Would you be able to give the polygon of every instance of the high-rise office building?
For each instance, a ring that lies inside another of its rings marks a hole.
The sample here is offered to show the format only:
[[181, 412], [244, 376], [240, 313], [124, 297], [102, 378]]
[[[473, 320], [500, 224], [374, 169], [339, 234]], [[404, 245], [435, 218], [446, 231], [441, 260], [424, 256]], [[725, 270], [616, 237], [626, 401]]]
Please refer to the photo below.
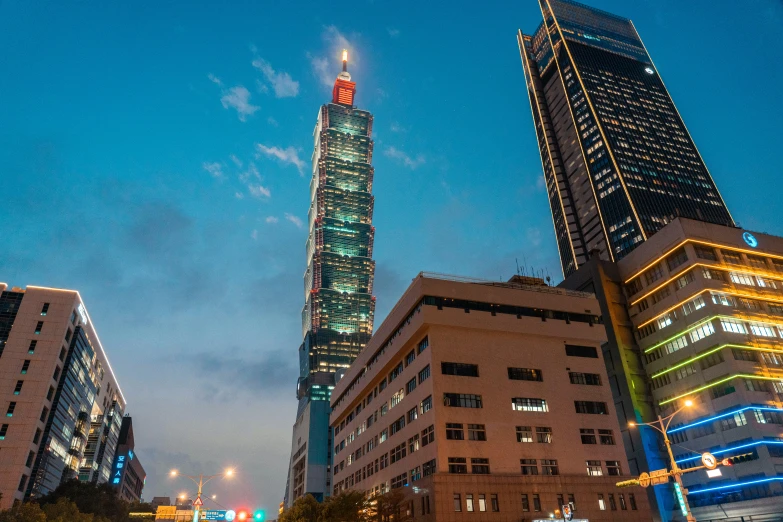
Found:
[[[28, 286], [26, 289], [10, 288], [0, 282], [0, 407], [5, 413], [0, 422], [0, 490], [3, 494], [0, 509], [8, 508], [16, 501], [45, 495], [55, 489], [62, 481], [77, 478], [102, 483], [107, 481], [117, 444], [104, 443], [100, 449], [101, 459], [88, 459], [87, 448], [92, 419], [114, 411], [120, 418], [125, 407], [125, 401], [87, 310], [77, 291]], [[87, 471], [84, 464], [91, 463]]]
[[732, 226], [732, 218], [661, 78], [631, 20], [567, 0], [539, 0], [544, 21], [532, 35], [517, 35], [548, 193], [563, 272], [567, 277], [588, 260], [591, 251], [598, 250], [601, 258], [612, 262], [621, 259], [677, 216]]
[[598, 313], [598, 302], [592, 294], [548, 287], [540, 279], [516, 277], [506, 283], [422, 274], [418, 275], [334, 390], [331, 420], [334, 431], [334, 491], [357, 490], [370, 493], [403, 492], [408, 518], [424, 522], [473, 520], [494, 521], [564, 520], [563, 505], [573, 502], [577, 520], [604, 521], [650, 521], [649, 506], [645, 493], [616, 487], [616, 482], [630, 478], [601, 348], [606, 338]]
[[116, 489], [119, 497], [128, 502], [140, 502], [146, 478], [146, 473], [135, 451], [135, 441], [133, 431], [132, 418], [126, 415], [122, 420], [120, 432], [109, 484]]
[[290, 466], [287, 479], [285, 501], [288, 506], [297, 498], [309, 493], [320, 499], [329, 494], [331, 467], [331, 431], [329, 427], [330, 399], [336, 373], [346, 370], [368, 341], [372, 333], [375, 301], [372, 293], [374, 266], [372, 255], [374, 232], [372, 218], [374, 198], [371, 194], [374, 170], [371, 164], [373, 149], [372, 130], [373, 116], [368, 112], [354, 107], [355, 84], [347, 70], [347, 53], [343, 52], [343, 69], [335, 81], [332, 101], [320, 108], [314, 133], [313, 171], [310, 187], [311, 203], [308, 218], [309, 234], [306, 247], [308, 264], [304, 279], [305, 306], [302, 312], [303, 342], [299, 350], [300, 372], [297, 390], [298, 405], [297, 418], [293, 431]]

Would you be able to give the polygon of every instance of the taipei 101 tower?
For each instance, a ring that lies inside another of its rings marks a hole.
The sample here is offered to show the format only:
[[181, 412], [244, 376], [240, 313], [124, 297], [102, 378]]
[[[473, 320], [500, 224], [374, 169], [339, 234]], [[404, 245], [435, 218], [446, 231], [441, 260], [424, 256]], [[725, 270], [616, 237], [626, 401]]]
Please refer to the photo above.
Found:
[[330, 492], [332, 438], [329, 422], [331, 392], [335, 383], [335, 374], [348, 368], [372, 335], [375, 300], [372, 291], [375, 264], [372, 258], [374, 231], [372, 220], [374, 199], [371, 193], [374, 171], [372, 165], [373, 142], [371, 138], [373, 115], [354, 106], [356, 86], [347, 70], [348, 52], [343, 50], [343, 66], [335, 81], [331, 102], [320, 107], [315, 128], [308, 221], [309, 233], [306, 245], [307, 265], [304, 277], [304, 306], [302, 312], [302, 343], [299, 349], [300, 374], [297, 385], [298, 409], [292, 437], [291, 456], [285, 494], [285, 506], [290, 506], [296, 498], [310, 494], [320, 501]]

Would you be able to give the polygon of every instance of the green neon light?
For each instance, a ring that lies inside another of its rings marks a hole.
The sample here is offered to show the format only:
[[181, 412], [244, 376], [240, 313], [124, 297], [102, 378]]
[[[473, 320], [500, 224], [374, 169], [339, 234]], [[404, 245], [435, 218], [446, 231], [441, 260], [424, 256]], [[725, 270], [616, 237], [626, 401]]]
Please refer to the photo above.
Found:
[[747, 374], [736, 374], [720, 380], [700, 387], [685, 393], [658, 403], [661, 406], [682, 398], [705, 390], [736, 378], [742, 378], [772, 381], [783, 381], [783, 378], [779, 377], [770, 377]]
[[686, 360], [679, 364], [651, 376], [653, 379], [684, 366], [695, 361], [705, 357], [722, 349], [728, 347], [744, 349], [767, 352], [783, 353], [783, 350], [779, 350], [768, 348], [750, 346], [727, 343], [719, 346], [709, 351]]
[[705, 324], [710, 322], [716, 318], [722, 317], [720, 315], [716, 315], [708, 318], [702, 321], [683, 331], [678, 333], [671, 337], [649, 348], [644, 351], [645, 354], [650, 352], [676, 339], [677, 338], [690, 332]]

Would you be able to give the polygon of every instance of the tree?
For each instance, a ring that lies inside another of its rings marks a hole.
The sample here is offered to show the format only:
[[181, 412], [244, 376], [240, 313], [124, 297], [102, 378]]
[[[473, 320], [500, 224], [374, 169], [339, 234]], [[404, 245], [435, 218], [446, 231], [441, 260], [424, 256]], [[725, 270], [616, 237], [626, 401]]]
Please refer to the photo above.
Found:
[[71, 480], [63, 483], [51, 493], [39, 499], [40, 505], [56, 504], [61, 497], [74, 503], [81, 513], [96, 515], [95, 522], [105, 519], [109, 522], [129, 522], [129, 504], [118, 498], [114, 489], [108, 484], [97, 485], [77, 480]]
[[407, 505], [408, 500], [405, 495], [402, 489], [395, 489], [383, 494], [374, 496], [369, 500], [372, 507], [370, 514], [369, 519], [375, 522], [406, 522], [412, 519], [408, 512]]
[[366, 495], [360, 491], [351, 490], [344, 491], [335, 496], [328, 497], [323, 504], [320, 518], [320, 522], [369, 522], [370, 502]]
[[6, 511], [0, 512], [0, 522], [47, 522], [47, 517], [38, 504], [27, 502], [14, 507], [11, 509]]
[[55, 504], [48, 504], [43, 506], [43, 510], [46, 515], [48, 522], [94, 522], [94, 515], [81, 513], [75, 503], [61, 496]]
[[278, 522], [320, 522], [321, 514], [324, 506], [318, 502], [311, 494], [298, 498], [289, 509], [285, 510], [279, 517]]

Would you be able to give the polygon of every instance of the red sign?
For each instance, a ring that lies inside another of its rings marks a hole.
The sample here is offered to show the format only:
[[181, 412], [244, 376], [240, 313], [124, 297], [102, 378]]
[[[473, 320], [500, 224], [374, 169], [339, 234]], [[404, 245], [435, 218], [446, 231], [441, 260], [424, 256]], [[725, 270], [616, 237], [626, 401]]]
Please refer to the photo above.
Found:
[[194, 506], [198, 507], [203, 506], [203, 502], [200, 497], [197, 497], [193, 504]]

